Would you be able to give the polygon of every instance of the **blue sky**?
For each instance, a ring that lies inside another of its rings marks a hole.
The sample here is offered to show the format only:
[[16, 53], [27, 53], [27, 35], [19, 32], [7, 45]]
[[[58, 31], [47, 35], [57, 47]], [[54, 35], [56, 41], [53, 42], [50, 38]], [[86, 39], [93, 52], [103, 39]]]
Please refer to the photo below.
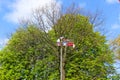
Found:
[[[0, 0], [0, 46], [3, 45], [1, 46], [5, 45], [5, 44], [8, 40], [9, 37], [10, 39], [10, 35], [15, 32], [15, 30], [19, 27], [18, 24], [19, 26], [19, 21], [21, 18], [25, 18], [30, 15], [32, 9], [34, 9], [40, 6], [44, 6], [45, 4], [49, 4], [49, 1], [51, 0]], [[80, 6], [82, 8], [86, 10], [87, 11], [94, 12], [98, 9], [104, 15], [105, 23], [103, 26], [109, 31], [107, 32], [111, 35], [107, 35], [107, 38], [110, 39], [114, 38], [118, 36], [119, 33], [120, 35], [120, 2], [117, 0], [61, 0], [57, 1], [59, 3], [57, 4], [62, 4], [66, 6], [68, 6], [73, 2]]]

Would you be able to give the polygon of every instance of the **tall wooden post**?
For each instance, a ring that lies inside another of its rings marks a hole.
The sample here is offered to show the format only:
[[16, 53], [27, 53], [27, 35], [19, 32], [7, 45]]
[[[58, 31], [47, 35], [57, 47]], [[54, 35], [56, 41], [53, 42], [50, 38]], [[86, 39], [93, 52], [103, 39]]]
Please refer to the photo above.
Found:
[[65, 80], [65, 68], [66, 56], [66, 52], [67, 46], [64, 46], [64, 49], [63, 53], [64, 51], [63, 56], [62, 69], [62, 73], [63, 77], [62, 75], [62, 80]]
[[66, 40], [64, 37], [60, 37], [57, 41], [57, 46], [61, 47], [60, 48], [60, 80], [65, 80], [65, 68], [66, 56], [67, 46], [73, 46], [73, 49], [75, 47], [74, 43], [69, 41], [70, 40]]
[[63, 78], [63, 74], [62, 70], [63, 72], [62, 68], [63, 70], [63, 64], [62, 66], [63, 58], [62, 60], [63, 56], [62, 58], [63, 54], [62, 44], [60, 47], [60, 80], [64, 80], [61, 78]]
[[60, 80], [65, 80], [65, 67], [66, 55], [66, 51], [67, 47], [65, 46], [61, 46], [60, 51]]

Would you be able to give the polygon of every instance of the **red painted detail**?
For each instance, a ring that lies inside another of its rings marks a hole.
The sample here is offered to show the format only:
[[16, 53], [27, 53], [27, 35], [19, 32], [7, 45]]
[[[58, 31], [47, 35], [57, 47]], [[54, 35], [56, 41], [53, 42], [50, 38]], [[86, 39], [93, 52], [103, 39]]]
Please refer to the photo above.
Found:
[[67, 46], [73, 46], [75, 44], [73, 42], [69, 42], [68, 41]]

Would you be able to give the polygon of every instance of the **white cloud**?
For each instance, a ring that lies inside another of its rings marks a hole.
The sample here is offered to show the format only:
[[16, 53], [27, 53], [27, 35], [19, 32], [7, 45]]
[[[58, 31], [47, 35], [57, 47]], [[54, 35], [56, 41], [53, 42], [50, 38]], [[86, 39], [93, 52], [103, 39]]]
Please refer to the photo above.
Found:
[[54, 0], [15, 0], [15, 3], [14, 1], [11, 5], [10, 3], [10, 8], [12, 11], [11, 12], [6, 14], [5, 16], [5, 20], [6, 19], [13, 22], [18, 23], [18, 20], [22, 18], [26, 19], [26, 18], [30, 17], [30, 13], [31, 14], [33, 9], [38, 9], [36, 8], [42, 7], [49, 4], [51, 1], [56, 1]]
[[0, 39], [0, 50], [6, 45], [9, 40], [10, 39]]
[[113, 24], [112, 27], [112, 29], [120, 29], [120, 24]]
[[118, 18], [116, 23], [112, 25], [111, 29], [120, 29], [120, 15], [119, 13]]
[[120, 1], [118, 0], [106, 0], [107, 3], [111, 4], [118, 3]]

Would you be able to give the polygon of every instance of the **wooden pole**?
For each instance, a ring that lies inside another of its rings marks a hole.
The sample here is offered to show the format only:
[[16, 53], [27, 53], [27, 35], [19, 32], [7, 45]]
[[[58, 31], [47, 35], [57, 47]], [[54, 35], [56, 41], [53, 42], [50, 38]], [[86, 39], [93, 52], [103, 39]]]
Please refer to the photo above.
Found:
[[62, 56], [63, 52], [62, 54], [63, 51], [62, 46], [61, 44], [60, 51], [60, 80], [64, 80], [62, 79], [63, 77], [63, 73], [62, 75], [63, 71], [62, 73], [63, 69], [62, 71], [63, 65], [62, 66], [63, 58], [62, 60], [63, 56], [62, 58], [63, 54]]
[[66, 56], [66, 52], [67, 46], [64, 46], [64, 51], [63, 56], [62, 69], [62, 76], [63, 74], [62, 78], [63, 76], [62, 80], [65, 80], [65, 68]]

